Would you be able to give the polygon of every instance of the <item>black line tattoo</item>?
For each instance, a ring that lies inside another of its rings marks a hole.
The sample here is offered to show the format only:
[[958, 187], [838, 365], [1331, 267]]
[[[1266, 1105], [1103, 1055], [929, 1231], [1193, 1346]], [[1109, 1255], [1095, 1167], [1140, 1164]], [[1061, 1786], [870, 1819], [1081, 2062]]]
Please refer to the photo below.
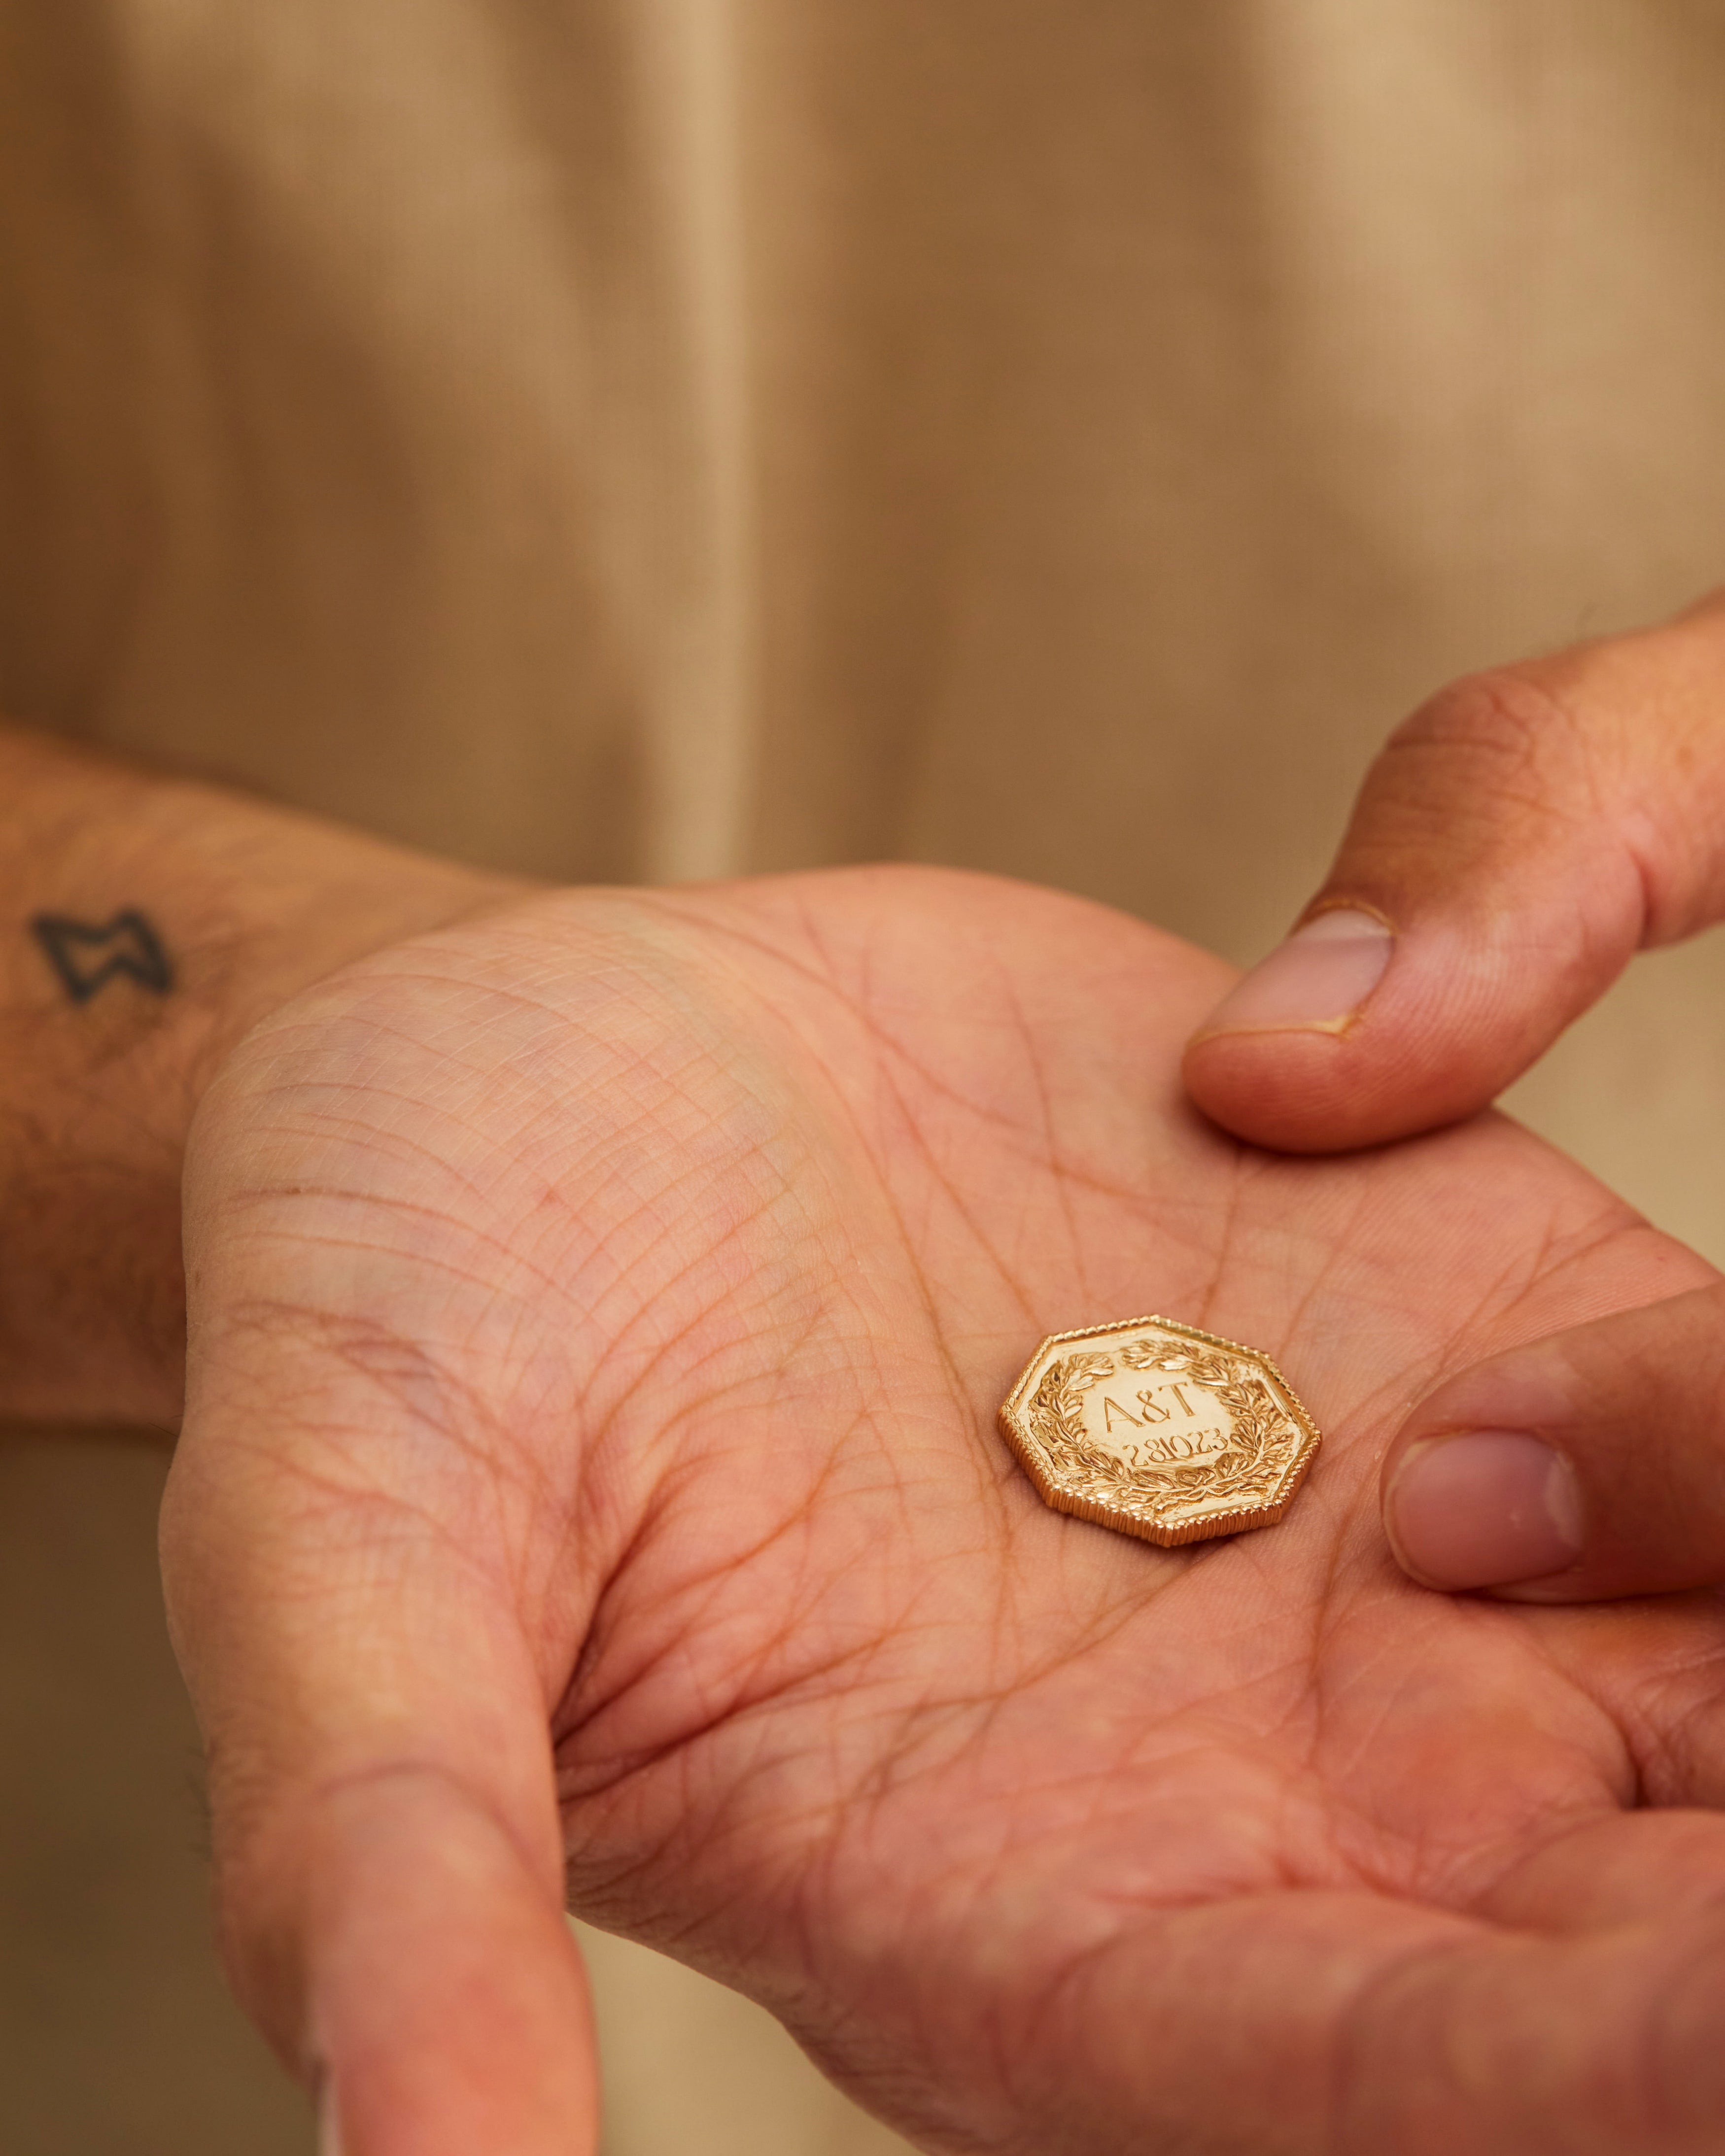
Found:
[[125, 975], [153, 994], [166, 996], [174, 988], [174, 968], [157, 933], [143, 912], [127, 907], [102, 927], [54, 914], [35, 915], [28, 924], [70, 1000], [80, 1005], [89, 1003], [110, 979]]

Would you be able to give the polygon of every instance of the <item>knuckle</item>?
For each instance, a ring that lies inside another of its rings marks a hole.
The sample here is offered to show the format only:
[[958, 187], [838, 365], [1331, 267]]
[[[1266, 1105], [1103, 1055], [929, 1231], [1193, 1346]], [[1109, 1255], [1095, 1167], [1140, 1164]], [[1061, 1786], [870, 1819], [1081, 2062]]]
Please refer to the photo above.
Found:
[[1390, 738], [1366, 783], [1350, 835], [1350, 852], [1394, 882], [1404, 873], [1420, 880], [1439, 862], [1452, 875], [1478, 872], [1495, 859], [1523, 860], [1555, 847], [1566, 855], [1609, 822], [1611, 788], [1585, 707], [1524, 669], [1498, 669], [1466, 677], [1429, 700]]
[[1491, 777], [1504, 788], [1520, 788], [1532, 778], [1548, 779], [1557, 769], [1584, 764], [1594, 745], [1589, 720], [1573, 696], [1562, 696], [1526, 669], [1497, 668], [1464, 677], [1430, 698], [1391, 737], [1391, 752], [1440, 752], [1450, 759], [1462, 757], [1484, 778]]

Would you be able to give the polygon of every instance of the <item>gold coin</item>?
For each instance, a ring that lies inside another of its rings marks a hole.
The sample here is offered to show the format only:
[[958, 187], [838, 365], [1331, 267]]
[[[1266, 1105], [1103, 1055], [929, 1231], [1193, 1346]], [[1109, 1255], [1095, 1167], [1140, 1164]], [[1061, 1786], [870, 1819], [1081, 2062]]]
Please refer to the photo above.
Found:
[[1053, 1336], [1045, 1340], [999, 1410], [1002, 1432], [1045, 1502], [1055, 1509], [1168, 1547], [1271, 1525], [1282, 1519], [1322, 1440], [1317, 1429], [1275, 1363], [1260, 1352], [1163, 1317], [1149, 1317]]

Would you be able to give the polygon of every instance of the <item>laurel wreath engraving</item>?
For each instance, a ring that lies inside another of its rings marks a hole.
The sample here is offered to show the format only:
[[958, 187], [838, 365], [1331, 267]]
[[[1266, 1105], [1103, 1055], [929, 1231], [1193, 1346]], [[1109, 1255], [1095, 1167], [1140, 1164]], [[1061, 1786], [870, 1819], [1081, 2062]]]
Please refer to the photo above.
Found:
[[1048, 1455], [1062, 1486], [1074, 1496], [1139, 1511], [1173, 1497], [1186, 1502], [1200, 1496], [1207, 1505], [1233, 1500], [1241, 1510], [1269, 1502], [1299, 1433], [1286, 1412], [1246, 1359], [1204, 1347], [1172, 1341], [1129, 1341], [1118, 1353], [1118, 1364], [1132, 1372], [1156, 1371], [1188, 1380], [1214, 1394], [1232, 1419], [1232, 1438], [1228, 1448], [1200, 1471], [1133, 1466], [1091, 1440], [1084, 1426], [1082, 1395], [1117, 1370], [1116, 1355], [1096, 1350], [1080, 1351], [1051, 1363], [1027, 1405], [1027, 1422]]

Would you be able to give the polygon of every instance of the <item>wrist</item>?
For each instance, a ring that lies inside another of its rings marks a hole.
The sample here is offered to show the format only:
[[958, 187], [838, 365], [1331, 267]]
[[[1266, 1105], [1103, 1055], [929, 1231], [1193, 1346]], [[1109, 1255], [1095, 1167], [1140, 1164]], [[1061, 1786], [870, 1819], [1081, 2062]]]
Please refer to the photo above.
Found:
[[11, 1229], [0, 1255], [0, 1418], [172, 1424], [178, 1419], [183, 1359], [183, 1285], [179, 1244], [179, 1189], [186, 1136], [200, 1096], [229, 1050], [250, 1027], [301, 989], [366, 952], [504, 901], [524, 887], [203, 785], [160, 777], [16, 732], [0, 731], [0, 1013], [9, 1048], [0, 1065], [0, 1201]]

